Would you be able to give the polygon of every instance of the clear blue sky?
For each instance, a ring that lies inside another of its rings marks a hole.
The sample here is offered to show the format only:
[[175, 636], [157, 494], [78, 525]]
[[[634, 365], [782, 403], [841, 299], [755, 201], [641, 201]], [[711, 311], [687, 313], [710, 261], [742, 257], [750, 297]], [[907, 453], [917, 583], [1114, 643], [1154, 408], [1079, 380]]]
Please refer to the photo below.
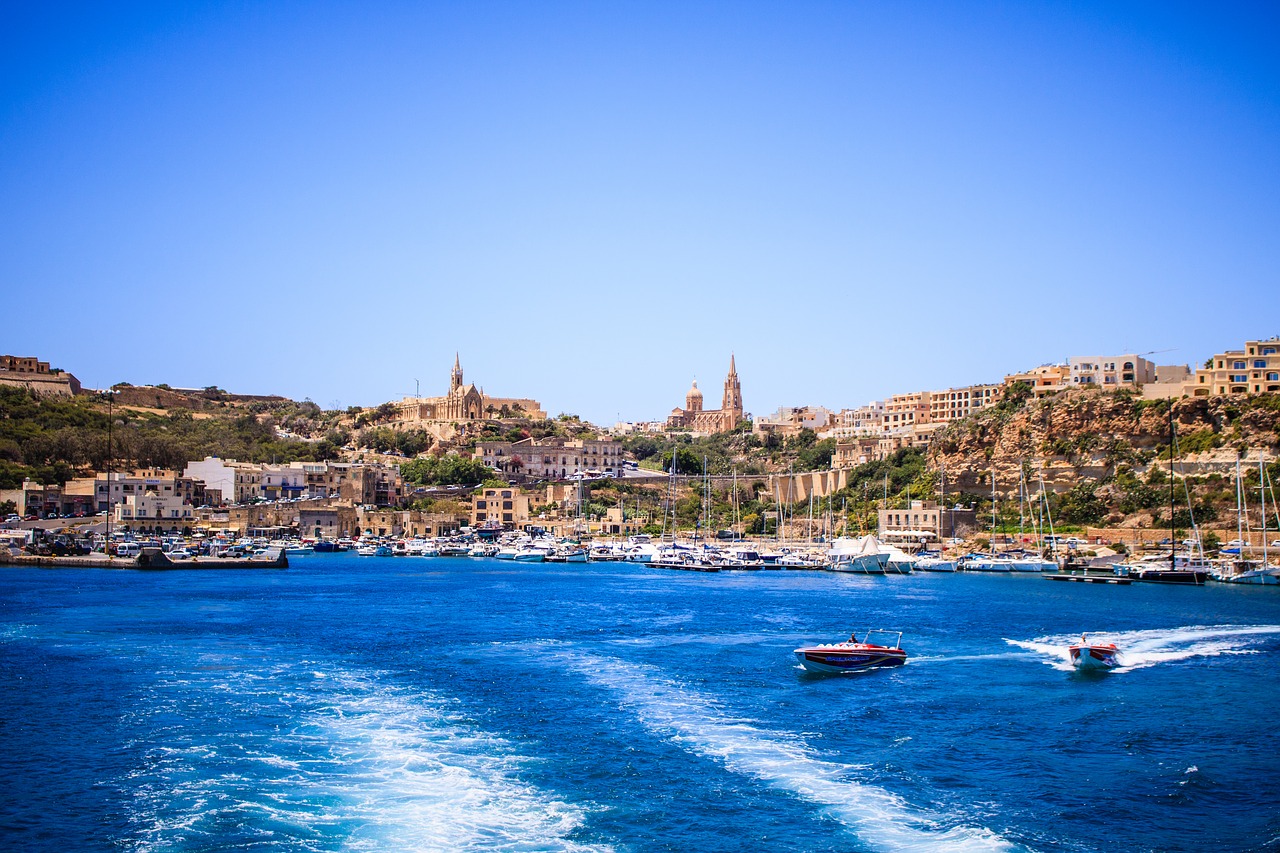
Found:
[[5, 4], [0, 17], [0, 275], [6, 316], [0, 351], [46, 358], [94, 387], [124, 381], [277, 393], [346, 406], [444, 390], [456, 350], [469, 379], [496, 396], [526, 396], [600, 422], [665, 416], [696, 376], [715, 407], [731, 350], [736, 352], [747, 409], [761, 415], [783, 404], [855, 405], [892, 393], [999, 379], [1004, 373], [1075, 355], [1161, 350], [1160, 363], [1194, 363], [1246, 339], [1280, 332], [1280, 6], [1158, 3], [840, 3], [187, 3]]

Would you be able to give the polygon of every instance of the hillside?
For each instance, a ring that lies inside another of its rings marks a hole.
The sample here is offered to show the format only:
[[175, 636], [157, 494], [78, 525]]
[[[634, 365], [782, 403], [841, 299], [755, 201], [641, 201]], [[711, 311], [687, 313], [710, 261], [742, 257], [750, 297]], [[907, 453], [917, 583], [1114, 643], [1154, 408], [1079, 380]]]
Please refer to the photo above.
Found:
[[[964, 493], [980, 503], [990, 495], [993, 475], [1001, 501], [1016, 500], [1021, 469], [1031, 491], [1037, 491], [1040, 477], [1055, 496], [1054, 505], [1063, 521], [1137, 527], [1159, 526], [1168, 522], [1168, 469], [1171, 407], [1178, 440], [1176, 520], [1188, 521], [1186, 491], [1190, 492], [1198, 523], [1234, 517], [1235, 497], [1234, 474], [1237, 453], [1248, 463], [1244, 468], [1246, 484], [1257, 495], [1259, 453], [1274, 461], [1280, 448], [1280, 395], [1191, 398], [1147, 402], [1130, 392], [1072, 391], [1037, 401], [1012, 399], [950, 425], [935, 437], [928, 456], [930, 469], [945, 471], [949, 494]], [[1270, 462], [1270, 477], [1280, 479], [1280, 463]]]

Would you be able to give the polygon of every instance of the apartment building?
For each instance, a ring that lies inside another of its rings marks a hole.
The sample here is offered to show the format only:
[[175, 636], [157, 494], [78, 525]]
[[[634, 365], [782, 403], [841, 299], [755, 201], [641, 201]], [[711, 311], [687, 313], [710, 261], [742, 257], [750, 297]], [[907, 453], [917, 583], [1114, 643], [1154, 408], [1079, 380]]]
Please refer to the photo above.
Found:
[[929, 423], [944, 423], [963, 418], [976, 411], [990, 407], [998, 401], [1005, 386], [998, 384], [977, 384], [957, 388], [928, 392], [929, 414]]
[[752, 423], [753, 433], [758, 436], [774, 434], [784, 437], [794, 436], [804, 429], [817, 431], [824, 430], [834, 421], [834, 414], [829, 410], [820, 406], [784, 407], [779, 408], [775, 413], [755, 419]]
[[500, 525], [505, 529], [511, 529], [529, 522], [533, 496], [513, 487], [504, 488], [485, 488], [473, 496], [471, 519], [471, 525], [475, 527]]
[[622, 461], [622, 445], [614, 439], [591, 439], [573, 440], [551, 438], [542, 440], [526, 439], [516, 442], [479, 442], [473, 456], [497, 472], [551, 479], [562, 478], [589, 471], [612, 472], [620, 469]]
[[224, 500], [237, 504], [261, 496], [262, 465], [258, 463], [238, 462], [233, 459], [224, 460], [217, 457], [207, 457], [201, 461], [188, 463], [184, 470], [184, 477], [203, 481], [207, 488], [217, 489]]
[[1280, 392], [1280, 337], [1266, 340], [1247, 341], [1241, 350], [1231, 350], [1214, 355], [1205, 368], [1197, 370], [1189, 391], [1196, 396], [1243, 394]]
[[1156, 365], [1135, 353], [1115, 356], [1077, 356], [1067, 358], [1071, 387], [1099, 387], [1109, 390], [1121, 388], [1137, 388], [1156, 381]]
[[1071, 371], [1069, 366], [1064, 364], [1045, 364], [1030, 370], [1005, 376], [1003, 386], [1008, 387], [1016, 383], [1023, 383], [1031, 387], [1033, 395], [1037, 399], [1052, 395], [1071, 387]]

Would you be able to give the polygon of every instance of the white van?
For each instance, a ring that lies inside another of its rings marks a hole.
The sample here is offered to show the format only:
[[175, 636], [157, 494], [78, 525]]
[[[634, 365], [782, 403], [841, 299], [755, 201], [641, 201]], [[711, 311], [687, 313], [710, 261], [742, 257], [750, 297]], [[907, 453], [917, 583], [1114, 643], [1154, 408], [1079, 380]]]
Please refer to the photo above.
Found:
[[122, 542], [115, 545], [116, 556], [124, 558], [135, 558], [139, 556], [141, 552], [141, 546], [136, 542]]

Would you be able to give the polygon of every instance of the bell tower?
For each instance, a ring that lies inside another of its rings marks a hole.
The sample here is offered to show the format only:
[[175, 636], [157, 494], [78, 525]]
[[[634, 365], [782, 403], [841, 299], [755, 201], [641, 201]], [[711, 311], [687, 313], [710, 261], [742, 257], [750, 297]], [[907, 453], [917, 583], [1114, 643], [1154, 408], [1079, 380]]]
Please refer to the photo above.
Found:
[[725, 381], [722, 405], [722, 411], [727, 415], [732, 414], [732, 427], [742, 420], [744, 410], [739, 379], [736, 370], [735, 356], [731, 353], [731, 360], [728, 374]]
[[463, 372], [460, 366], [460, 359], [458, 353], [455, 353], [455, 364], [451, 372], [450, 392], [454, 391], [462, 387], [463, 381]]

